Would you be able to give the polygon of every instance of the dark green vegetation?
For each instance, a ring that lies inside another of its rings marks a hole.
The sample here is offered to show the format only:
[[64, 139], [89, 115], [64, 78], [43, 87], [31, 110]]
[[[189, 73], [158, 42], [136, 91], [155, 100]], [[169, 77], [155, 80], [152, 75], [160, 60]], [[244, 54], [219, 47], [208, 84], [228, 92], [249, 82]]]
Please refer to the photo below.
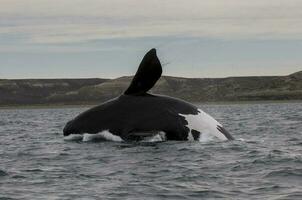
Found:
[[[247, 77], [210, 78], [183, 78], [163, 76], [157, 83], [152, 90], [153, 93], [163, 94], [180, 98], [193, 102], [199, 102], [236, 101], [271, 100], [302, 100], [302, 71], [286, 76]], [[44, 105], [55, 104], [92, 104], [99, 103], [120, 95], [129, 85], [132, 77], [123, 77], [111, 80], [105, 79], [41, 79], [7, 80], [0, 80], [0, 106], [15, 105], [31, 105], [40, 104]]]

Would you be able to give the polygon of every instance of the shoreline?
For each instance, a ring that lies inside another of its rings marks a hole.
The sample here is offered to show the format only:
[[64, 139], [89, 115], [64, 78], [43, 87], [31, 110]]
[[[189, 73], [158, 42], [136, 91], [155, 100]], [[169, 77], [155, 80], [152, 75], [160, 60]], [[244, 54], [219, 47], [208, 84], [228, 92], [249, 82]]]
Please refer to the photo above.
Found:
[[[96, 103], [92, 103], [84, 102], [83, 103], [67, 104], [31, 104], [25, 105], [20, 104], [16, 105], [0, 105], [0, 110], [13, 109], [49, 109], [54, 108], [52, 109], [63, 108], [71, 108], [92, 107], [101, 104], [105, 102]], [[206, 102], [189, 102], [195, 105], [202, 105], [200, 104], [207, 105], [232, 105], [253, 104], [269, 104], [296, 103], [302, 103], [302, 100], [258, 100], [260, 101], [254, 100], [250, 100], [252, 101], [216, 101], [210, 102], [212, 101]]]

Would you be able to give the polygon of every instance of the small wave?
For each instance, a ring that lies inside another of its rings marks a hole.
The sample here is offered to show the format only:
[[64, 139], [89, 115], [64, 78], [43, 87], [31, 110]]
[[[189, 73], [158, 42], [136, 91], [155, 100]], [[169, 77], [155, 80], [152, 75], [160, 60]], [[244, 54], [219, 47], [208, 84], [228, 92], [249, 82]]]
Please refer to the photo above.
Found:
[[13, 175], [12, 178], [15, 179], [22, 179], [26, 178], [26, 176], [18, 175]]
[[[260, 164], [275, 163], [279, 163], [277, 164], [284, 163], [300, 163], [302, 162], [302, 158], [300, 156], [296, 155], [290, 155], [286, 154], [282, 151], [276, 150], [274, 150], [269, 153], [270, 154], [264, 155], [261, 156], [261, 157], [256, 154], [249, 155], [250, 159], [256, 156], [258, 157], [251, 162], [254, 164]], [[261, 153], [260, 151], [259, 154]]]
[[194, 197], [203, 198], [226, 198], [226, 196], [227, 194], [223, 192], [215, 190], [203, 190], [199, 191], [192, 192], [194, 193], [189, 195], [187, 195], [191, 198], [196, 198]]
[[283, 154], [284, 152], [280, 150], [275, 150], [277, 149], [273, 150], [269, 153], [276, 154]]
[[43, 170], [41, 169], [36, 168], [32, 169], [26, 169], [22, 171], [29, 172], [43, 172]]
[[276, 185], [271, 185], [273, 186], [262, 187], [258, 187], [252, 190], [255, 191], [259, 192], [264, 191], [273, 191], [282, 189], [283, 187]]
[[9, 174], [5, 171], [3, 170], [0, 170], [0, 177], [5, 176], [7, 176]]
[[301, 199], [302, 193], [302, 192], [295, 192], [291, 194], [285, 194], [281, 196], [279, 197], [281, 198], [277, 198], [281, 200], [285, 199], [283, 200], [292, 199]]
[[16, 199], [12, 198], [4, 196], [0, 196], [0, 200], [14, 200]]
[[269, 178], [276, 177], [291, 177], [289, 176], [296, 177], [302, 177], [302, 169], [281, 169], [283, 170], [278, 170], [270, 172], [265, 175], [265, 177]]

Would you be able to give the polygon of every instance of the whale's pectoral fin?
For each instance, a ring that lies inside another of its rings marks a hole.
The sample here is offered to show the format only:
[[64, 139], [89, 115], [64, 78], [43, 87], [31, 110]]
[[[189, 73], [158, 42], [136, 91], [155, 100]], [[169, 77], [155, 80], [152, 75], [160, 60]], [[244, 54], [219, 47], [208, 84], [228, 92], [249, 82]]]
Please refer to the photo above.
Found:
[[161, 76], [162, 72], [162, 67], [160, 62], [156, 54], [156, 49], [152, 49], [148, 52], [147, 52], [140, 64], [138, 69], [130, 85], [126, 91], [125, 90], [124, 94], [129, 95], [140, 95], [144, 94], [154, 86], [157, 81]]

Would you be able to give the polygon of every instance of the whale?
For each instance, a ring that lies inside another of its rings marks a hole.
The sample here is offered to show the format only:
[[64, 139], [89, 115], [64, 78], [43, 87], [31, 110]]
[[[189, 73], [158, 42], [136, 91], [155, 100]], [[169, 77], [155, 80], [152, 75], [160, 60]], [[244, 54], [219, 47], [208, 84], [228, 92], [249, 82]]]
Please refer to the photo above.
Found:
[[121, 95], [102, 104], [87, 110], [77, 116], [66, 124], [63, 130], [64, 137], [79, 136], [85, 141], [89, 140], [94, 137], [113, 141], [140, 141], [144, 140], [153, 141], [164, 141], [168, 140], [183, 141], [204, 141], [216, 139], [224, 141], [234, 139], [230, 133], [217, 121], [212, 117], [194, 105], [183, 100], [167, 96], [149, 93], [149, 91], [156, 83], [162, 74], [162, 66], [157, 55], [156, 49], [151, 49], [144, 56], [128, 88]]

